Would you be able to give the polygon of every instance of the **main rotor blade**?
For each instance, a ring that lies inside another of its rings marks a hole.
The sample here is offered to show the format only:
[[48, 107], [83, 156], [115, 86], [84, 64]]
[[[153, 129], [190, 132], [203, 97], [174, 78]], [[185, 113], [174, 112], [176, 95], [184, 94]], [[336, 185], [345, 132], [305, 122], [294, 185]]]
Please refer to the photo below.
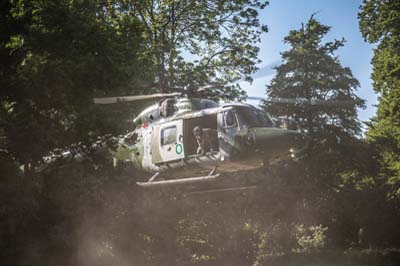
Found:
[[204, 91], [210, 89], [216, 88], [220, 88], [224, 87], [224, 84], [222, 83], [213, 83], [211, 84], [205, 85], [201, 87], [200, 87], [196, 90], [200, 91]]
[[127, 96], [111, 97], [95, 98], [93, 99], [95, 104], [110, 104], [123, 102], [136, 101], [144, 100], [161, 98], [168, 97], [172, 97], [182, 95], [179, 93], [159, 93], [155, 94], [145, 95]]
[[315, 99], [295, 98], [266, 98], [254, 96], [250, 96], [246, 98], [252, 100], [262, 100], [268, 102], [275, 103], [288, 104], [309, 105], [334, 106], [352, 106], [354, 103], [354, 101], [334, 101]]

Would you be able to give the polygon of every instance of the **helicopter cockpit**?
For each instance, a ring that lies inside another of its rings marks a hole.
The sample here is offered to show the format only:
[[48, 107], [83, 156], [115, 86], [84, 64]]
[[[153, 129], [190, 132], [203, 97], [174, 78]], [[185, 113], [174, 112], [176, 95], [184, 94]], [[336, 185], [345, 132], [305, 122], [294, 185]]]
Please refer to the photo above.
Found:
[[[254, 144], [255, 136], [248, 136], [249, 129], [254, 128], [276, 128], [275, 124], [269, 115], [263, 111], [249, 105], [243, 104], [233, 104], [224, 106], [218, 117], [219, 144], [221, 155], [228, 158], [234, 155], [239, 150], [248, 148], [250, 144]], [[242, 140], [246, 138], [246, 142]]]

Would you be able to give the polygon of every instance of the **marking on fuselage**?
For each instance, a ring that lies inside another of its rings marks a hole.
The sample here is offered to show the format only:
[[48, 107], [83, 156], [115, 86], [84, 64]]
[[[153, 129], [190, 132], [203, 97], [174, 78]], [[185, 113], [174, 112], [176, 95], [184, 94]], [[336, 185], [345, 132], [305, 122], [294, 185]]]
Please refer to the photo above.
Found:
[[182, 153], [183, 149], [181, 144], [177, 144], [175, 148], [177, 149], [175, 149], [177, 154], [178, 154], [178, 155]]

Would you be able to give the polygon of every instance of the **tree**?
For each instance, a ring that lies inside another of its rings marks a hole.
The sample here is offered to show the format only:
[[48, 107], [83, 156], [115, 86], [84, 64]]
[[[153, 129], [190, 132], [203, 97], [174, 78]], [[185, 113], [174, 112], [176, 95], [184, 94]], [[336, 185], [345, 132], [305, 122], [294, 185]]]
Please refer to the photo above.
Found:
[[122, 133], [123, 118], [121, 114], [96, 109], [92, 103], [92, 96], [113, 92], [114, 94], [138, 92], [134, 82], [142, 80], [153, 80], [151, 69], [151, 62], [142, 56], [144, 47], [140, 22], [134, 18], [118, 11], [116, 6], [94, 1], [28, 1], [3, 1], [0, 16], [1, 20], [0, 59], [0, 102], [3, 128], [2, 136], [9, 155], [28, 170], [52, 150], [65, 147], [73, 143], [89, 143], [98, 136], [107, 133]]
[[400, 2], [394, 0], [384, 1], [374, 0], [364, 1], [359, 14], [359, 24], [361, 32], [366, 41], [377, 44], [374, 53], [372, 61], [373, 69], [372, 77], [374, 90], [379, 94], [379, 102], [376, 116], [370, 122], [367, 134], [368, 140], [376, 145], [380, 152], [381, 178], [385, 179], [387, 184], [391, 187], [390, 194], [400, 200], [400, 94]]
[[292, 30], [283, 41], [291, 46], [290, 50], [283, 52], [282, 57], [283, 63], [276, 68], [277, 73], [267, 88], [267, 95], [272, 98], [280, 97], [285, 98], [295, 98], [326, 102], [326, 104], [305, 105], [300, 103], [295, 105], [266, 103], [266, 107], [272, 115], [291, 119], [310, 136], [320, 138], [322, 132], [330, 132], [339, 135], [355, 136], [360, 134], [360, 124], [357, 118], [357, 107], [364, 107], [364, 101], [355, 95], [355, 91], [359, 85], [358, 81], [354, 78], [350, 69], [341, 65], [338, 58], [334, 56], [334, 52], [340, 47], [344, 45], [344, 40], [334, 40], [333, 42], [321, 43], [323, 38], [329, 32], [330, 27], [321, 24], [311, 16], [309, 21], [298, 30]]
[[[298, 104], [266, 103], [264, 108], [275, 117], [292, 120], [299, 129], [310, 137], [310, 146], [300, 161], [278, 166], [278, 175], [286, 181], [296, 200], [287, 208], [298, 214], [289, 219], [306, 219], [298, 222], [301, 224], [306, 223], [325, 224], [330, 226], [329, 232], [336, 232], [334, 221], [340, 211], [334, 203], [339, 203], [340, 197], [337, 192], [341, 182], [341, 174], [354, 168], [358, 159], [357, 152], [364, 143], [356, 138], [361, 135], [361, 126], [357, 116], [357, 108], [364, 108], [364, 101], [354, 94], [359, 84], [350, 69], [341, 65], [338, 57], [334, 55], [335, 51], [344, 44], [344, 40], [338, 40], [322, 42], [330, 30], [329, 26], [323, 25], [312, 16], [300, 29], [290, 31], [288, 36], [284, 38], [284, 42], [290, 45], [290, 49], [282, 53], [282, 64], [276, 68], [277, 72], [275, 76], [267, 87], [267, 96], [273, 98], [291, 98], [300, 99]], [[334, 238], [340, 239], [337, 233]]]
[[316, 172], [307, 176], [324, 182], [328, 180], [331, 185], [333, 181], [332, 175], [343, 169], [336, 164], [347, 161], [342, 156], [350, 156], [346, 166], [351, 167], [350, 161], [355, 158], [349, 155], [353, 153], [352, 146], [356, 143], [355, 137], [360, 136], [361, 126], [357, 116], [357, 107], [364, 108], [364, 101], [354, 94], [360, 83], [354, 78], [350, 69], [341, 65], [338, 57], [334, 55], [335, 51], [344, 44], [344, 40], [335, 40], [330, 42], [322, 43], [322, 39], [329, 33], [330, 27], [320, 23], [312, 16], [307, 23], [298, 30], [293, 30], [284, 38], [284, 42], [290, 45], [290, 49], [282, 53], [283, 63], [276, 68], [277, 72], [275, 76], [267, 87], [267, 95], [272, 98], [291, 98], [305, 100], [312, 104], [305, 104], [300, 101], [296, 104], [278, 104], [270, 102], [265, 104], [265, 109], [275, 117], [292, 120], [297, 127], [310, 137], [312, 149], [308, 151], [307, 156], [310, 164], [308, 169]]
[[[267, 30], [266, 26], [261, 26], [258, 17], [258, 10], [263, 8], [267, 5], [266, 1], [253, 0], [237, 1], [221, 1], [209, 0], [203, 1], [191, 0], [177, 1], [173, 0], [141, 1], [132, 0], [125, 2], [130, 13], [134, 14], [144, 25], [144, 31], [148, 40], [148, 54], [157, 66], [156, 77], [160, 90], [167, 87], [192, 85], [196, 86], [216, 82], [225, 84], [235, 82], [242, 78], [251, 80], [250, 76], [256, 69], [258, 49], [257, 45], [260, 41], [260, 33]], [[232, 94], [238, 93], [234, 86], [225, 87], [225, 92]]]
[[[32, 1], [20, 0], [16, 1], [1, 1], [0, 6], [0, 178], [1, 195], [0, 214], [2, 221], [0, 225], [2, 248], [1, 260], [4, 265], [16, 265], [18, 260], [33, 259], [25, 258], [22, 254], [31, 248], [38, 250], [41, 241], [58, 245], [66, 244], [60, 235], [51, 236], [53, 230], [62, 224], [63, 208], [57, 203], [76, 197], [103, 180], [100, 174], [93, 174], [94, 183], [90, 183], [90, 174], [100, 167], [108, 165], [92, 155], [82, 165], [63, 163], [55, 164], [53, 171], [48, 174], [35, 172], [39, 163], [43, 162], [44, 157], [58, 151], [68, 150], [72, 152], [91, 153], [92, 144], [98, 137], [108, 133], [116, 135], [124, 132], [126, 113], [108, 108], [101, 109], [94, 106], [91, 98], [104, 94], [131, 94], [140, 92], [136, 85], [141, 81], [153, 81], [152, 64], [143, 54], [145, 43], [140, 22], [124, 13], [119, 12], [118, 7], [106, 1]], [[25, 169], [24, 174], [19, 170], [22, 164]], [[35, 259], [43, 255], [38, 251]], [[68, 227], [64, 227], [64, 232], [68, 234]], [[43, 241], [47, 237], [53, 241]], [[107, 173], [105, 177], [110, 178], [111, 174]]]

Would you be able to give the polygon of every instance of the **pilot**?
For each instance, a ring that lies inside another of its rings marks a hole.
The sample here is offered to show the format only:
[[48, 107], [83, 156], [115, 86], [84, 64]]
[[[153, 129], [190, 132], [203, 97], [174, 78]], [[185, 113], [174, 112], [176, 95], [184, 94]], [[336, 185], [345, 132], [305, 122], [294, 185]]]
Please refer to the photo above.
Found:
[[217, 145], [215, 143], [217, 140], [217, 131], [213, 129], [209, 128], [201, 128], [200, 126], [196, 126], [193, 130], [193, 133], [197, 141], [198, 145], [197, 154], [199, 155], [203, 155], [207, 152], [215, 150]]

